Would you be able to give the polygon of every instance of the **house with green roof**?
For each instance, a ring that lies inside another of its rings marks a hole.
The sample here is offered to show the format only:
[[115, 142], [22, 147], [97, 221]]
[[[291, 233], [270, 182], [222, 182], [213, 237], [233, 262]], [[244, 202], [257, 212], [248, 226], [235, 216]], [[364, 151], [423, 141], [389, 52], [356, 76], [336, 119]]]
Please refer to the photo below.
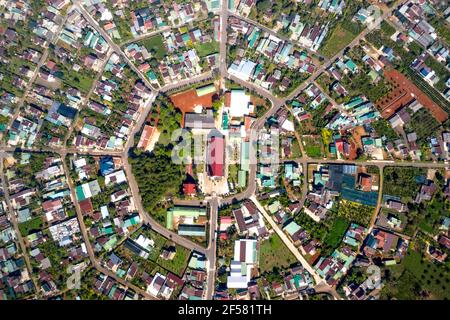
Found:
[[354, 63], [352, 59], [348, 59], [345, 63], [345, 66], [353, 73], [354, 73], [358, 70], [358, 66]]
[[378, 80], [379, 76], [379, 75], [375, 70], [371, 70], [368, 74], [368, 75], [372, 80], [372, 82], [376, 82]]
[[209, 94], [214, 93], [216, 92], [216, 88], [215, 88], [214, 84], [208, 84], [210, 85], [203, 86], [196, 89], [196, 93], [198, 97], [200, 97]]
[[180, 224], [178, 227], [178, 234], [184, 236], [201, 237], [205, 237], [206, 235], [206, 229], [205, 225], [195, 224]]
[[235, 0], [228, 0], [228, 9], [230, 10], [234, 10], [235, 8]]
[[103, 245], [103, 249], [106, 251], [109, 251], [113, 249], [117, 243], [118, 241], [116, 235], [112, 235], [107, 242]]
[[186, 206], [174, 206], [174, 207], [168, 210], [167, 217], [167, 223], [166, 227], [171, 230], [172, 228], [171, 222], [168, 221], [174, 219], [172, 218], [188, 217], [192, 218], [197, 219], [201, 216], [206, 216], [206, 208], [202, 207]]
[[219, 9], [220, 7], [220, 0], [207, 0], [205, 1], [208, 11], [214, 11]]
[[205, 256], [202, 255], [195, 252], [194, 251], [188, 263], [188, 267], [192, 269], [196, 269], [205, 270], [206, 268], [206, 261], [207, 263]]
[[247, 184], [247, 172], [242, 170], [241, 169], [238, 173], [238, 187], [241, 188], [245, 188]]
[[76, 195], [79, 202], [97, 195], [101, 192], [101, 189], [97, 180], [96, 180], [83, 184], [76, 187]]
[[263, 187], [268, 188], [274, 188], [276, 187], [275, 180], [274, 176], [270, 176], [272, 177], [262, 177], [261, 179], [261, 183]]
[[268, 207], [269, 212], [272, 214], [274, 214], [278, 212], [282, 207], [280, 201], [276, 200], [278, 201], [276, 201], [270, 205]]
[[287, 232], [291, 237], [299, 231], [301, 230], [301, 227], [294, 221], [292, 221], [284, 227], [283, 230]]
[[151, 70], [149, 70], [146, 74], [150, 81], [156, 81], [157, 79], [157, 77], [155, 73]]
[[344, 109], [347, 110], [351, 109], [359, 105], [365, 101], [361, 98], [363, 97], [358, 96], [350, 100], [348, 103], [344, 104]]
[[206, 217], [206, 207], [184, 206], [175, 206], [167, 211], [166, 222], [166, 228], [170, 230], [174, 230], [176, 225], [178, 225], [178, 234], [188, 236], [206, 236], [206, 229], [204, 224], [198, 223], [199, 218]]
[[285, 178], [291, 181], [298, 180], [300, 177], [300, 173], [296, 169], [292, 163], [286, 163], [285, 166]]
[[135, 215], [130, 217], [129, 217], [124, 220], [124, 224], [123, 227], [126, 228], [130, 228], [130, 227], [138, 225], [140, 222], [140, 218], [138, 214]]
[[246, 141], [243, 141], [241, 145], [240, 161], [241, 165], [241, 170], [244, 171], [250, 171], [250, 158], [249, 154], [250, 150], [250, 142]]

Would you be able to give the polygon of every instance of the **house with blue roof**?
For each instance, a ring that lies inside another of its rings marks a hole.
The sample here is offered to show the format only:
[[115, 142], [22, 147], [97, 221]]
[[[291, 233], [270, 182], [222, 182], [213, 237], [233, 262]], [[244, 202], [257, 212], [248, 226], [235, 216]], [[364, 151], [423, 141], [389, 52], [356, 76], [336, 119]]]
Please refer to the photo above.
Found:
[[100, 174], [103, 176], [105, 176], [115, 170], [115, 166], [114, 163], [113, 158], [109, 156], [107, 156], [100, 158], [99, 164], [100, 166]]
[[357, 72], [358, 70], [358, 66], [354, 63], [352, 59], [348, 59], [345, 63], [346, 68], [349, 70], [353, 73]]

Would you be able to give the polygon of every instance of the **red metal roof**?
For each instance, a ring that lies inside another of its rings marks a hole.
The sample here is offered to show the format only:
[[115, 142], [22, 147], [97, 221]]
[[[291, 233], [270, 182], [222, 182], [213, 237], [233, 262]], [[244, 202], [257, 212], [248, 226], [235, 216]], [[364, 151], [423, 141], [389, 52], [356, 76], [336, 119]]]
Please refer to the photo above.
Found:
[[215, 136], [210, 139], [209, 144], [209, 164], [208, 162], [209, 170], [209, 175], [213, 177], [223, 177], [224, 155], [224, 141], [223, 137]]
[[195, 195], [196, 193], [196, 187], [194, 183], [184, 183], [183, 186], [183, 191], [185, 195]]

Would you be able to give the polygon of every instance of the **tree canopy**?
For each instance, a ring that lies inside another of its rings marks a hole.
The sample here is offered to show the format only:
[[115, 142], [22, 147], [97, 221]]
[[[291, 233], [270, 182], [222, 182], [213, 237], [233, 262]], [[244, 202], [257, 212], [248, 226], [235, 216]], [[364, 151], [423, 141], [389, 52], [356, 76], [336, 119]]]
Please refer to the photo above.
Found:
[[151, 214], [161, 200], [168, 194], [177, 192], [179, 189], [184, 177], [181, 166], [175, 164], [171, 161], [170, 152], [168, 152], [167, 148], [158, 143], [151, 154], [145, 153], [138, 155], [134, 154], [134, 157], [130, 157], [130, 162], [132, 165], [133, 174], [135, 175], [142, 197], [143, 204], [146, 210]]
[[258, 11], [265, 12], [269, 9], [271, 8], [272, 4], [270, 0], [261, 0], [256, 3], [256, 8], [257, 6]]

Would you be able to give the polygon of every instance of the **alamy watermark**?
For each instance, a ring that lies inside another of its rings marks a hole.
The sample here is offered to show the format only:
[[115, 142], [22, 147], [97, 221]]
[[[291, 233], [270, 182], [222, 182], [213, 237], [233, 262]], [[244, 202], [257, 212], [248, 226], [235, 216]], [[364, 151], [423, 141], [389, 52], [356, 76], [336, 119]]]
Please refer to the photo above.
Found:
[[240, 164], [244, 162], [249, 165], [254, 165], [258, 163], [265, 165], [279, 165], [281, 152], [280, 143], [283, 137], [278, 130], [273, 129], [269, 130], [263, 129], [259, 131], [253, 130], [246, 132], [240, 129], [225, 132], [217, 130], [196, 130], [178, 129], [173, 132], [171, 139], [173, 146], [171, 155], [171, 159], [173, 163], [181, 165], [191, 164], [200, 165], [204, 164], [209, 165], [224, 165], [229, 163]]
[[71, 275], [68, 278], [66, 283], [67, 289], [71, 290], [76, 289], [80, 289], [81, 285], [81, 274], [83, 266], [80, 264], [76, 264], [78, 265], [69, 265], [67, 268], [66, 272]]

